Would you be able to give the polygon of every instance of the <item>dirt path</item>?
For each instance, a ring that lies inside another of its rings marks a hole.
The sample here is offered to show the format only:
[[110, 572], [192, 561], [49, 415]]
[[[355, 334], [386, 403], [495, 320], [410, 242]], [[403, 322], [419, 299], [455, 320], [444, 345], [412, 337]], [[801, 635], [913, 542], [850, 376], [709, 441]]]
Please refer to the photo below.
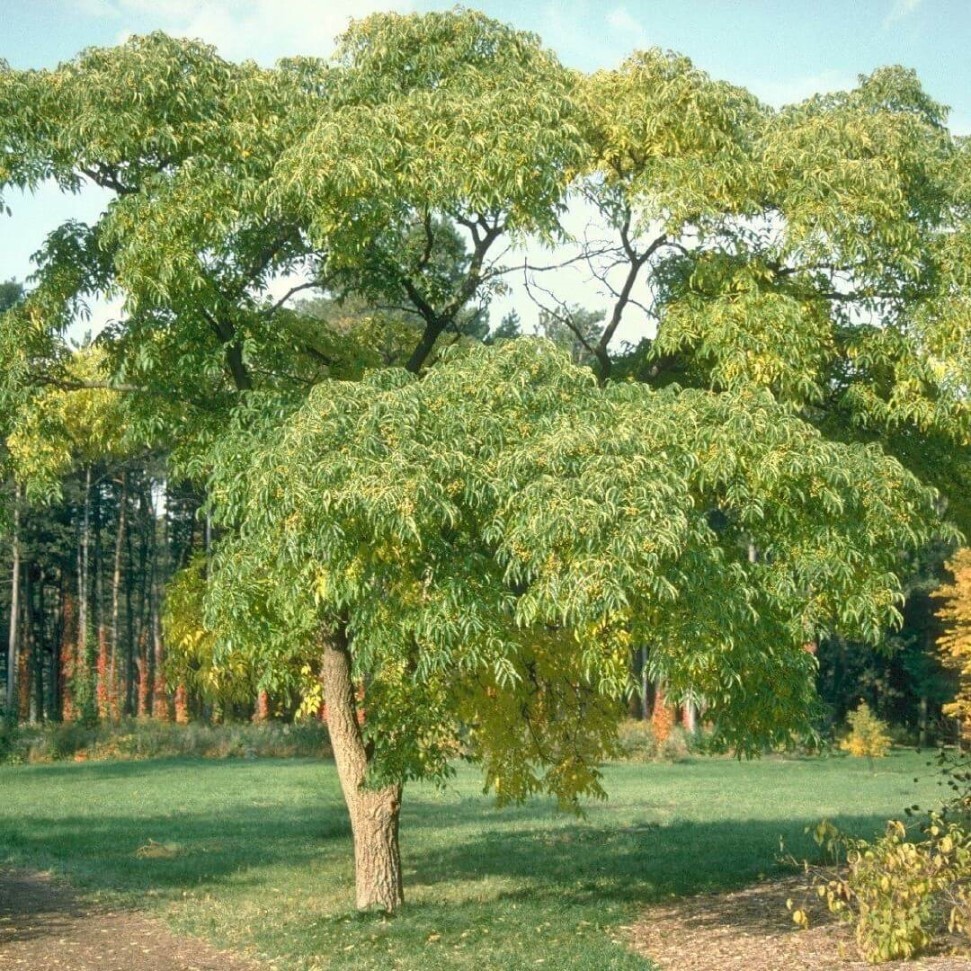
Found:
[[[824, 908], [814, 908], [815, 925], [806, 932], [796, 929], [786, 908], [787, 897], [800, 902], [806, 898], [804, 879], [797, 878], [762, 884], [736, 893], [699, 896], [652, 908], [630, 930], [633, 949], [653, 959], [663, 971], [821, 971], [945, 971], [971, 971], [971, 959], [945, 956], [930, 957], [912, 961], [896, 961], [874, 966], [858, 960], [849, 931], [829, 920]], [[847, 956], [841, 956], [841, 943]]]
[[0, 869], [0, 969], [23, 971], [259, 971], [261, 965], [239, 955], [218, 951], [200, 940], [176, 936], [159, 921], [134, 912], [88, 905], [68, 888], [45, 875]]

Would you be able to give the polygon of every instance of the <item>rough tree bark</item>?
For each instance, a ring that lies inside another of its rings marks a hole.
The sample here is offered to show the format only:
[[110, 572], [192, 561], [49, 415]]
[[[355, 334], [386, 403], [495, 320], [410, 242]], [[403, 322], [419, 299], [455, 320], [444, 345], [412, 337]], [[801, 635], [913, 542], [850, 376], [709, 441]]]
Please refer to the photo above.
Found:
[[403, 904], [403, 894], [399, 839], [399, 821], [402, 787], [397, 784], [370, 790], [366, 785], [369, 757], [358, 722], [351, 668], [351, 653], [345, 630], [331, 630], [323, 638], [322, 674], [328, 728], [342, 790], [348, 809], [352, 828], [355, 856], [356, 903], [359, 909], [379, 908], [389, 913], [396, 910]]

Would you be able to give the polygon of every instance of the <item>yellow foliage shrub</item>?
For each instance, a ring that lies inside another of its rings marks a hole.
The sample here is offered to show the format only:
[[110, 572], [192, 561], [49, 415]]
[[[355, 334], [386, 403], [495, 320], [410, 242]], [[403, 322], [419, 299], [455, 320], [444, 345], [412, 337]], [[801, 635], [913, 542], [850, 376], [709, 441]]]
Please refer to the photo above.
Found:
[[850, 727], [850, 733], [841, 743], [840, 747], [855, 757], [877, 758], [886, 756], [892, 744], [886, 723], [873, 714], [866, 702], [861, 701], [857, 709], [846, 716]]
[[959, 688], [955, 700], [943, 708], [944, 713], [958, 719], [961, 723], [966, 736], [971, 738], [971, 548], [962, 548], [946, 565], [954, 578], [953, 584], [945, 584], [936, 591], [935, 596], [943, 602], [937, 613], [946, 626], [945, 632], [937, 641], [943, 664], [959, 671]]

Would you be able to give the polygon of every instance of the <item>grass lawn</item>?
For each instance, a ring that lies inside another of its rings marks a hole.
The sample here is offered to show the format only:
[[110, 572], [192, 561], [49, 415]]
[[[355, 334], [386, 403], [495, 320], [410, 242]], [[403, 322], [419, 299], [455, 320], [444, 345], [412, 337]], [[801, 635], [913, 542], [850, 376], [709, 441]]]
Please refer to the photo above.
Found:
[[811, 851], [802, 829], [824, 815], [861, 834], [872, 835], [910, 803], [934, 805], [943, 797], [928, 756], [896, 751], [871, 774], [865, 761], [839, 757], [815, 760], [768, 759], [753, 763], [700, 759], [681, 764], [622, 764], [607, 769], [608, 803], [590, 805], [587, 819], [577, 820], [542, 802], [499, 811], [481, 794], [478, 774], [463, 766], [447, 791], [416, 785], [406, 787], [402, 826], [406, 908], [395, 919], [354, 915], [351, 839], [333, 764], [313, 761], [171, 761], [0, 766], [0, 862], [61, 872], [86, 893], [118, 895], [159, 913], [179, 929], [271, 957], [282, 971], [320, 969], [517, 969], [545, 966], [558, 969], [646, 969], [650, 965], [626, 950], [623, 929], [649, 903], [674, 896], [738, 887], [775, 872], [780, 835], [796, 854]]

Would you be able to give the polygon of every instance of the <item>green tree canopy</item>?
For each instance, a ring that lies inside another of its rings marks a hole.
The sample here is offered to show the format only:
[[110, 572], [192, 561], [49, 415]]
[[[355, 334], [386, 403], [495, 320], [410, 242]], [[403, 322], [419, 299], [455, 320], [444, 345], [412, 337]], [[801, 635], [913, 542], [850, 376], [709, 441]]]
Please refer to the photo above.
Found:
[[[224, 652], [256, 653], [269, 679], [315, 645], [339, 644], [351, 680], [365, 684], [366, 719], [350, 742], [332, 729], [333, 745], [358, 744], [366, 757], [365, 785], [399, 787], [408, 778], [443, 774], [458, 741], [483, 763], [487, 781], [503, 800], [546, 790], [566, 801], [600, 792], [596, 764], [610, 748], [618, 701], [629, 688], [629, 644], [648, 641], [674, 690], [692, 688], [706, 697], [717, 740], [749, 752], [808, 728], [814, 662], [804, 643], [834, 628], [873, 640], [893, 618], [900, 591], [893, 569], [899, 552], [934, 536], [934, 493], [874, 446], [832, 444], [765, 392], [654, 391], [642, 384], [614, 383], [603, 387], [549, 343], [525, 339], [451, 355], [419, 382], [402, 370], [377, 371], [360, 382], [320, 385], [298, 410], [284, 413], [255, 397], [216, 449], [213, 501], [227, 530], [209, 590], [210, 624]], [[325, 668], [324, 693], [329, 705], [340, 692]], [[746, 554], [750, 540], [764, 553], [756, 564]]]
[[380, 15], [353, 24], [332, 62], [303, 58], [281, 61], [274, 69], [226, 62], [205, 45], [154, 34], [108, 49], [91, 49], [53, 70], [19, 71], [0, 66], [0, 187], [34, 188], [50, 178], [70, 192], [92, 182], [114, 194], [95, 224], [67, 223], [52, 233], [39, 257], [37, 284], [27, 300], [50, 331], [63, 330], [91, 296], [119, 294], [125, 299], [122, 317], [103, 337], [117, 381], [164, 393], [223, 418], [218, 406], [231, 407], [235, 391], [259, 386], [301, 388], [323, 377], [318, 347], [295, 329], [282, 301], [268, 297], [275, 280], [294, 279], [292, 290], [315, 286], [340, 297], [352, 293], [411, 315], [418, 325], [407, 362], [412, 371], [421, 367], [444, 331], [469, 329], [469, 306], [487, 301], [504, 269], [491, 258], [499, 240], [512, 234], [553, 234], [568, 177], [583, 155], [579, 128], [570, 122], [572, 78], [534, 38], [469, 11], [421, 16]]
[[[595, 352], [602, 377], [616, 368], [658, 385], [673, 381], [716, 389], [765, 387], [834, 439], [877, 440], [943, 491], [964, 528], [971, 526], [967, 501], [971, 408], [967, 330], [969, 214], [967, 140], [954, 138], [946, 128], [946, 110], [927, 96], [913, 73], [893, 66], [861, 78], [858, 87], [776, 110], [760, 104], [745, 90], [708, 77], [682, 56], [655, 50], [635, 54], [617, 70], [599, 71], [580, 82], [591, 162], [577, 184], [614, 232], [605, 253], [590, 253], [595, 265], [613, 267], [605, 281], [613, 292], [613, 305]], [[619, 366], [612, 361], [610, 343], [623, 317], [638, 312], [655, 331]]]

